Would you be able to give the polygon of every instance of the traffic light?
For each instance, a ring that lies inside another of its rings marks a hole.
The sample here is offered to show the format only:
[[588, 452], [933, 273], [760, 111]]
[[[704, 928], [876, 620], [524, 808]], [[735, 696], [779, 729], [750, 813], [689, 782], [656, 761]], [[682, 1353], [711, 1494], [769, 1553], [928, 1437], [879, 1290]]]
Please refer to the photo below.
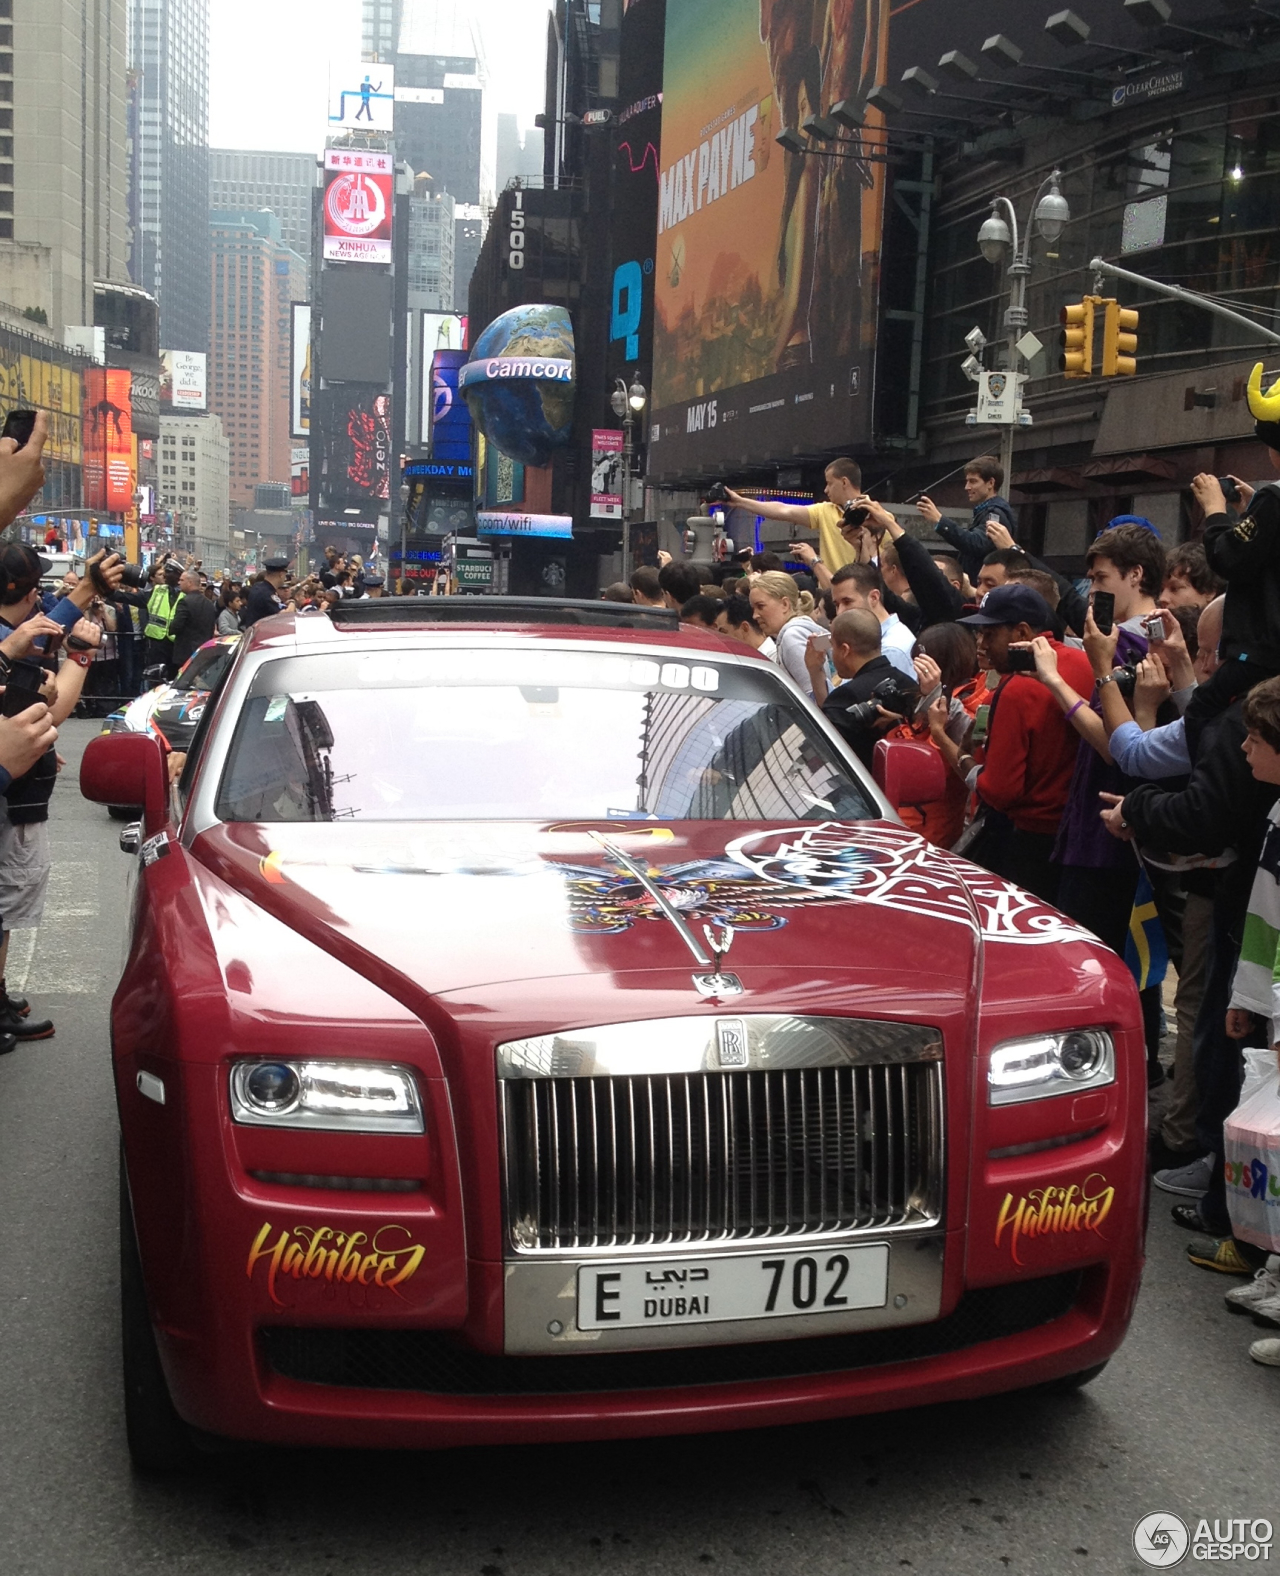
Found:
[[1138, 310], [1122, 308], [1116, 300], [1108, 299], [1105, 303], [1102, 364], [1101, 370], [1104, 377], [1136, 375], [1137, 370], [1136, 353], [1138, 348], [1137, 331], [1139, 320]]
[[1060, 370], [1066, 378], [1081, 378], [1089, 376], [1093, 369], [1094, 309], [1097, 297], [1084, 297], [1081, 302], [1064, 306], [1060, 315], [1062, 326], [1062, 350], [1060, 358]]

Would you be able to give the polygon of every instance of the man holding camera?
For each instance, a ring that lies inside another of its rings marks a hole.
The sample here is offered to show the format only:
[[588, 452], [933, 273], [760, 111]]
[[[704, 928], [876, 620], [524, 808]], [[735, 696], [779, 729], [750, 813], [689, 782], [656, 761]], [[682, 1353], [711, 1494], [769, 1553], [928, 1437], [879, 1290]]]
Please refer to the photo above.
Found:
[[727, 488], [725, 492], [729, 504], [763, 518], [788, 524], [792, 531], [815, 531], [819, 538], [818, 560], [831, 573], [856, 559], [856, 552], [840, 531], [846, 509], [860, 498], [862, 493], [861, 469], [852, 458], [838, 458], [827, 466], [825, 474], [825, 502], [809, 505], [796, 505], [746, 498]]
[[[831, 656], [837, 674], [843, 682], [821, 702], [824, 713], [869, 770], [872, 766], [876, 741], [913, 711], [921, 698], [917, 681], [900, 673], [881, 652], [881, 624], [872, 611], [861, 608], [839, 613], [830, 629]], [[809, 641], [804, 660], [816, 687], [825, 682], [823, 672], [825, 652], [816, 637]]]
[[[1042, 596], [1027, 585], [1012, 583], [991, 590], [979, 611], [958, 621], [975, 629], [980, 664], [1001, 677], [990, 706], [978, 710], [972, 742], [983, 758], [950, 747], [942, 752], [977, 797], [982, 815], [982, 826], [965, 852], [968, 857], [1052, 903], [1056, 897], [1058, 870], [1050, 860], [1075, 765], [1077, 736], [1050, 693], [1035, 677], [1035, 654], [1012, 648], [1027, 645], [1052, 629], [1052, 615]], [[1094, 677], [1086, 654], [1050, 639], [1062, 674], [1073, 686], [1089, 695]]]

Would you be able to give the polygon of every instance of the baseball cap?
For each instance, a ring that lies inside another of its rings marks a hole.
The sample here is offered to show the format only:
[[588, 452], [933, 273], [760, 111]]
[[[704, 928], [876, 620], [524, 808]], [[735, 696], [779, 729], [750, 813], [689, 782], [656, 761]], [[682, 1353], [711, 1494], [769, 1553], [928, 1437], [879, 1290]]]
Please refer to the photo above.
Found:
[[986, 596], [977, 612], [959, 620], [963, 624], [973, 626], [1017, 625], [1024, 622], [1037, 631], [1048, 629], [1052, 624], [1050, 609], [1042, 596], [1030, 586], [1018, 583], [1010, 583], [993, 588]]
[[25, 595], [39, 583], [41, 577], [52, 570], [52, 562], [27, 545], [18, 543], [9, 543], [0, 548], [0, 579], [4, 580], [0, 591], [0, 597], [6, 600]]

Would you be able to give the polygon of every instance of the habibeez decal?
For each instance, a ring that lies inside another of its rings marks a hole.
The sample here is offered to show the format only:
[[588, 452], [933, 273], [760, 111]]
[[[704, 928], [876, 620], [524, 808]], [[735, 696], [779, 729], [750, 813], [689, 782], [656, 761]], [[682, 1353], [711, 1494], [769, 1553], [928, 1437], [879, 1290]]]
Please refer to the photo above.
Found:
[[346, 1231], [326, 1226], [299, 1225], [281, 1229], [272, 1242], [273, 1225], [268, 1221], [262, 1225], [250, 1248], [245, 1272], [251, 1281], [259, 1264], [265, 1264], [267, 1290], [275, 1306], [285, 1306], [277, 1291], [279, 1278], [286, 1275], [296, 1281], [322, 1280], [331, 1285], [379, 1287], [399, 1295], [398, 1289], [415, 1275], [425, 1254], [425, 1248], [412, 1242], [407, 1226], [391, 1223], [378, 1227], [371, 1236], [363, 1231]]
[[1092, 1232], [1101, 1236], [1101, 1228], [1113, 1206], [1115, 1190], [1101, 1173], [1092, 1173], [1082, 1183], [1031, 1189], [1016, 1201], [1011, 1193], [1006, 1194], [998, 1215], [994, 1239], [997, 1248], [1006, 1230], [1013, 1263], [1023, 1263], [1018, 1250], [1021, 1242], [1038, 1237]]

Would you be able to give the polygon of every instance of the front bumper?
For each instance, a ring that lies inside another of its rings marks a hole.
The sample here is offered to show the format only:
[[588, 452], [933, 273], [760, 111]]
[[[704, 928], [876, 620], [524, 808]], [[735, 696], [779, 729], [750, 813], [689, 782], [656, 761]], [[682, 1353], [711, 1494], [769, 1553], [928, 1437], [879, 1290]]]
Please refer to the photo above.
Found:
[[274, 1444], [372, 1448], [428, 1448], [641, 1437], [780, 1425], [962, 1400], [1047, 1382], [1103, 1363], [1121, 1343], [1132, 1300], [1131, 1276], [1100, 1266], [969, 1294], [943, 1321], [871, 1335], [714, 1348], [557, 1359], [495, 1357], [473, 1351], [437, 1332], [273, 1328], [252, 1337], [241, 1374], [253, 1382], [214, 1394], [207, 1376], [198, 1388], [205, 1403], [192, 1409], [193, 1391], [179, 1381], [183, 1415], [209, 1432]]

